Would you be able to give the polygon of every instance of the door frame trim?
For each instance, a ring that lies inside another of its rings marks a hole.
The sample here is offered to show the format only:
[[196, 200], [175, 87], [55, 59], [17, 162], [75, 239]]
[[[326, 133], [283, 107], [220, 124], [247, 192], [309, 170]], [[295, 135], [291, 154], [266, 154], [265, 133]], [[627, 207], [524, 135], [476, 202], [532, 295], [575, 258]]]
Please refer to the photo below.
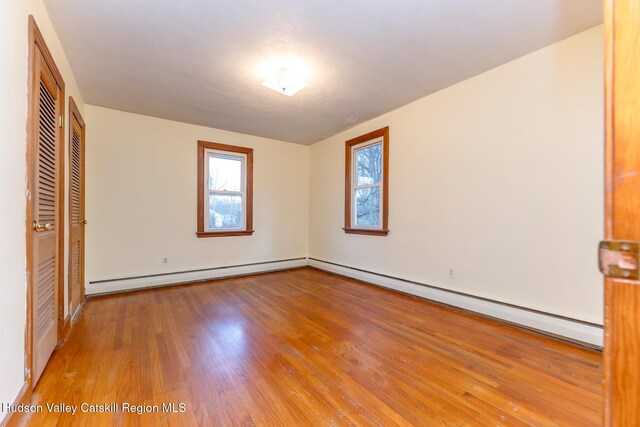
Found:
[[[32, 228], [33, 214], [33, 201], [31, 197], [33, 187], [34, 159], [33, 149], [38, 134], [34, 132], [37, 115], [35, 108], [35, 94], [37, 93], [35, 69], [36, 65], [36, 49], [39, 50], [61, 91], [60, 98], [60, 110], [64, 116], [65, 108], [65, 83], [40, 30], [32, 14], [28, 17], [28, 75], [27, 108], [26, 169], [26, 275], [27, 283], [26, 296], [27, 302], [26, 306], [25, 357], [25, 380], [29, 385], [29, 389], [33, 389], [33, 354], [34, 344], [32, 303], [33, 299], [33, 273], [34, 263], [32, 251], [33, 232]], [[64, 310], [64, 266], [65, 214], [64, 210], [65, 188], [65, 134], [62, 130], [59, 134], [59, 170], [57, 186], [59, 193], [57, 222], [58, 226], [58, 236], [57, 254], [59, 258], [58, 277], [58, 310]], [[64, 320], [57, 316], [57, 337], [59, 345], [63, 336]]]
[[[71, 220], [72, 207], [71, 192], [71, 166], [72, 158], [71, 158], [73, 126], [72, 121], [74, 117], [80, 126], [81, 130], [81, 147], [82, 155], [81, 162], [82, 174], [81, 172], [82, 187], [81, 191], [82, 203], [81, 211], [84, 215], [85, 201], [84, 195], [85, 173], [84, 167], [85, 165], [85, 149], [86, 125], [74, 99], [71, 95], [69, 99], [68, 127], [69, 143], [68, 151], [70, 168], [69, 173], [69, 184], [68, 182], [69, 194], [68, 206], [69, 212], [69, 225], [68, 260], [68, 282], [67, 291], [69, 308], [69, 312], [65, 319], [65, 327], [72, 321], [76, 311], [82, 304], [85, 298], [84, 265], [82, 267], [83, 276], [80, 285], [80, 300], [77, 308], [72, 312], [71, 308], [72, 304], [72, 282], [71, 277], [72, 261], [71, 252], [72, 248], [71, 231], [72, 227]], [[84, 225], [82, 231], [82, 238], [83, 260], [84, 262], [85, 242]]]
[[[640, 6], [640, 0], [604, 0], [605, 66], [605, 233], [604, 240], [640, 242], [640, 228], [637, 220], [640, 209], [640, 174], [640, 151], [637, 146], [640, 139], [640, 123], [635, 119], [640, 100], [639, 69], [635, 66], [640, 54], [640, 33], [634, 13]], [[640, 281], [605, 275], [604, 280], [605, 336], [604, 359], [604, 426], [638, 425], [640, 418], [640, 408], [637, 404], [637, 398], [640, 393], [640, 365], [637, 361], [640, 331]]]
[[[614, 101], [613, 96], [614, 60], [613, 56], [614, 48], [614, 9], [614, 0], [604, 0], [603, 5], [604, 40], [604, 83], [605, 87], [604, 96], [604, 126], [605, 130], [604, 155], [604, 175], [605, 179], [604, 186], [604, 235], [608, 240], [613, 238], [613, 154], [614, 131], [613, 114]], [[604, 402], [603, 425], [610, 426], [612, 422], [613, 396], [612, 390], [609, 386], [611, 373], [613, 368], [611, 357], [606, 354], [613, 345], [613, 336], [607, 330], [611, 323], [611, 311], [607, 301], [612, 301], [613, 291], [610, 281], [604, 278], [604, 317], [605, 325], [603, 363], [603, 379], [604, 383], [603, 392]]]

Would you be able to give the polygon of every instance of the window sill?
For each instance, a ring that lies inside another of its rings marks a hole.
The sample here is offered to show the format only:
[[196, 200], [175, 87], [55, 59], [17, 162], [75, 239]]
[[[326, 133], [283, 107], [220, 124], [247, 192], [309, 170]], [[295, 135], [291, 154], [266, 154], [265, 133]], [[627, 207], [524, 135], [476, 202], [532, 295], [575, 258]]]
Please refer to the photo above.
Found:
[[343, 228], [344, 232], [347, 234], [359, 234], [364, 235], [383, 236], [387, 236], [389, 232], [389, 230], [376, 229], [369, 229], [347, 228]]
[[255, 230], [242, 230], [240, 231], [229, 231], [213, 232], [209, 231], [205, 232], [200, 231], [196, 233], [198, 238], [220, 237], [241, 236], [248, 236], [253, 234]]

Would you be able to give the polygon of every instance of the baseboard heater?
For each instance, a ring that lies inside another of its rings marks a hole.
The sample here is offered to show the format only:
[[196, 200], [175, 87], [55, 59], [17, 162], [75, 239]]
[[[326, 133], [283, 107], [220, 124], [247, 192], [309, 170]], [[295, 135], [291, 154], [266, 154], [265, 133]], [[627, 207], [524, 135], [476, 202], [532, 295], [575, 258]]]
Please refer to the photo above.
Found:
[[86, 296], [95, 296], [113, 293], [123, 292], [155, 287], [165, 286], [238, 276], [248, 275], [266, 272], [298, 268], [307, 266], [307, 257], [286, 259], [235, 265], [193, 270], [110, 279], [91, 281], [86, 288]]
[[457, 292], [413, 281], [369, 271], [315, 258], [308, 258], [308, 266], [351, 278], [374, 285], [398, 291], [469, 311], [527, 328], [557, 338], [562, 339], [594, 349], [601, 349], [603, 345], [603, 329], [601, 325], [504, 303]]

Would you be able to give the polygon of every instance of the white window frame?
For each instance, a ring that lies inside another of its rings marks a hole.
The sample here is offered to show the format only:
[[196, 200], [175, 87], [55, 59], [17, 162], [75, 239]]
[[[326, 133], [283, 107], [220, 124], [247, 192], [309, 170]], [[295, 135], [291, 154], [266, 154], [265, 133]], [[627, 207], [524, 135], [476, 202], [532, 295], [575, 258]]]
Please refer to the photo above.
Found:
[[[243, 231], [247, 230], [246, 222], [247, 196], [247, 155], [242, 153], [211, 149], [204, 149], [204, 160], [204, 189], [204, 228], [206, 232], [218, 232]], [[240, 228], [210, 228], [210, 204], [209, 200], [211, 195], [237, 195], [241, 196], [242, 203], [241, 224]], [[241, 191], [215, 190], [210, 189], [209, 185], [210, 177], [209, 161], [211, 157], [235, 160], [241, 160]]]
[[[383, 226], [384, 198], [384, 173], [382, 173], [380, 182], [373, 184], [357, 185], [357, 152], [374, 145], [380, 144], [383, 154], [384, 152], [384, 137], [380, 137], [355, 145], [351, 147], [351, 175], [350, 179], [351, 185], [351, 190], [350, 194], [351, 200], [351, 227], [355, 229], [370, 230], [382, 230]], [[375, 227], [367, 226], [357, 226], [357, 202], [356, 193], [357, 189], [372, 188], [378, 187], [380, 200], [379, 207], [379, 226]], [[381, 171], [384, 171], [384, 154], [381, 157]]]

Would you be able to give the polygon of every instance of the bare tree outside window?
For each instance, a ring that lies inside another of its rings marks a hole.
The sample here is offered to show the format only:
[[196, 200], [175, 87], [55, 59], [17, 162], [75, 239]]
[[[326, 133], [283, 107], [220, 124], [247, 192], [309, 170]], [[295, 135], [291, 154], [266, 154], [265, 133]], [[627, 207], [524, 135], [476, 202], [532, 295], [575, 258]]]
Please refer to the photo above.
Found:
[[349, 234], [363, 234], [384, 236], [388, 235], [388, 146], [389, 128], [386, 127], [352, 139], [345, 143], [346, 186], [345, 205], [345, 224], [344, 231]]
[[356, 169], [354, 190], [355, 206], [355, 223], [357, 226], [370, 227], [380, 227], [380, 185], [382, 181], [382, 143], [373, 145], [356, 150], [355, 163]]
[[242, 190], [243, 172], [243, 164], [244, 160], [240, 157], [211, 153], [209, 156], [208, 162], [209, 168], [209, 229], [237, 229], [242, 227], [243, 211], [243, 194]]
[[254, 233], [253, 226], [253, 149], [249, 148], [229, 145], [206, 141], [198, 141], [198, 187], [197, 224], [197, 237], [214, 237], [249, 236]]

